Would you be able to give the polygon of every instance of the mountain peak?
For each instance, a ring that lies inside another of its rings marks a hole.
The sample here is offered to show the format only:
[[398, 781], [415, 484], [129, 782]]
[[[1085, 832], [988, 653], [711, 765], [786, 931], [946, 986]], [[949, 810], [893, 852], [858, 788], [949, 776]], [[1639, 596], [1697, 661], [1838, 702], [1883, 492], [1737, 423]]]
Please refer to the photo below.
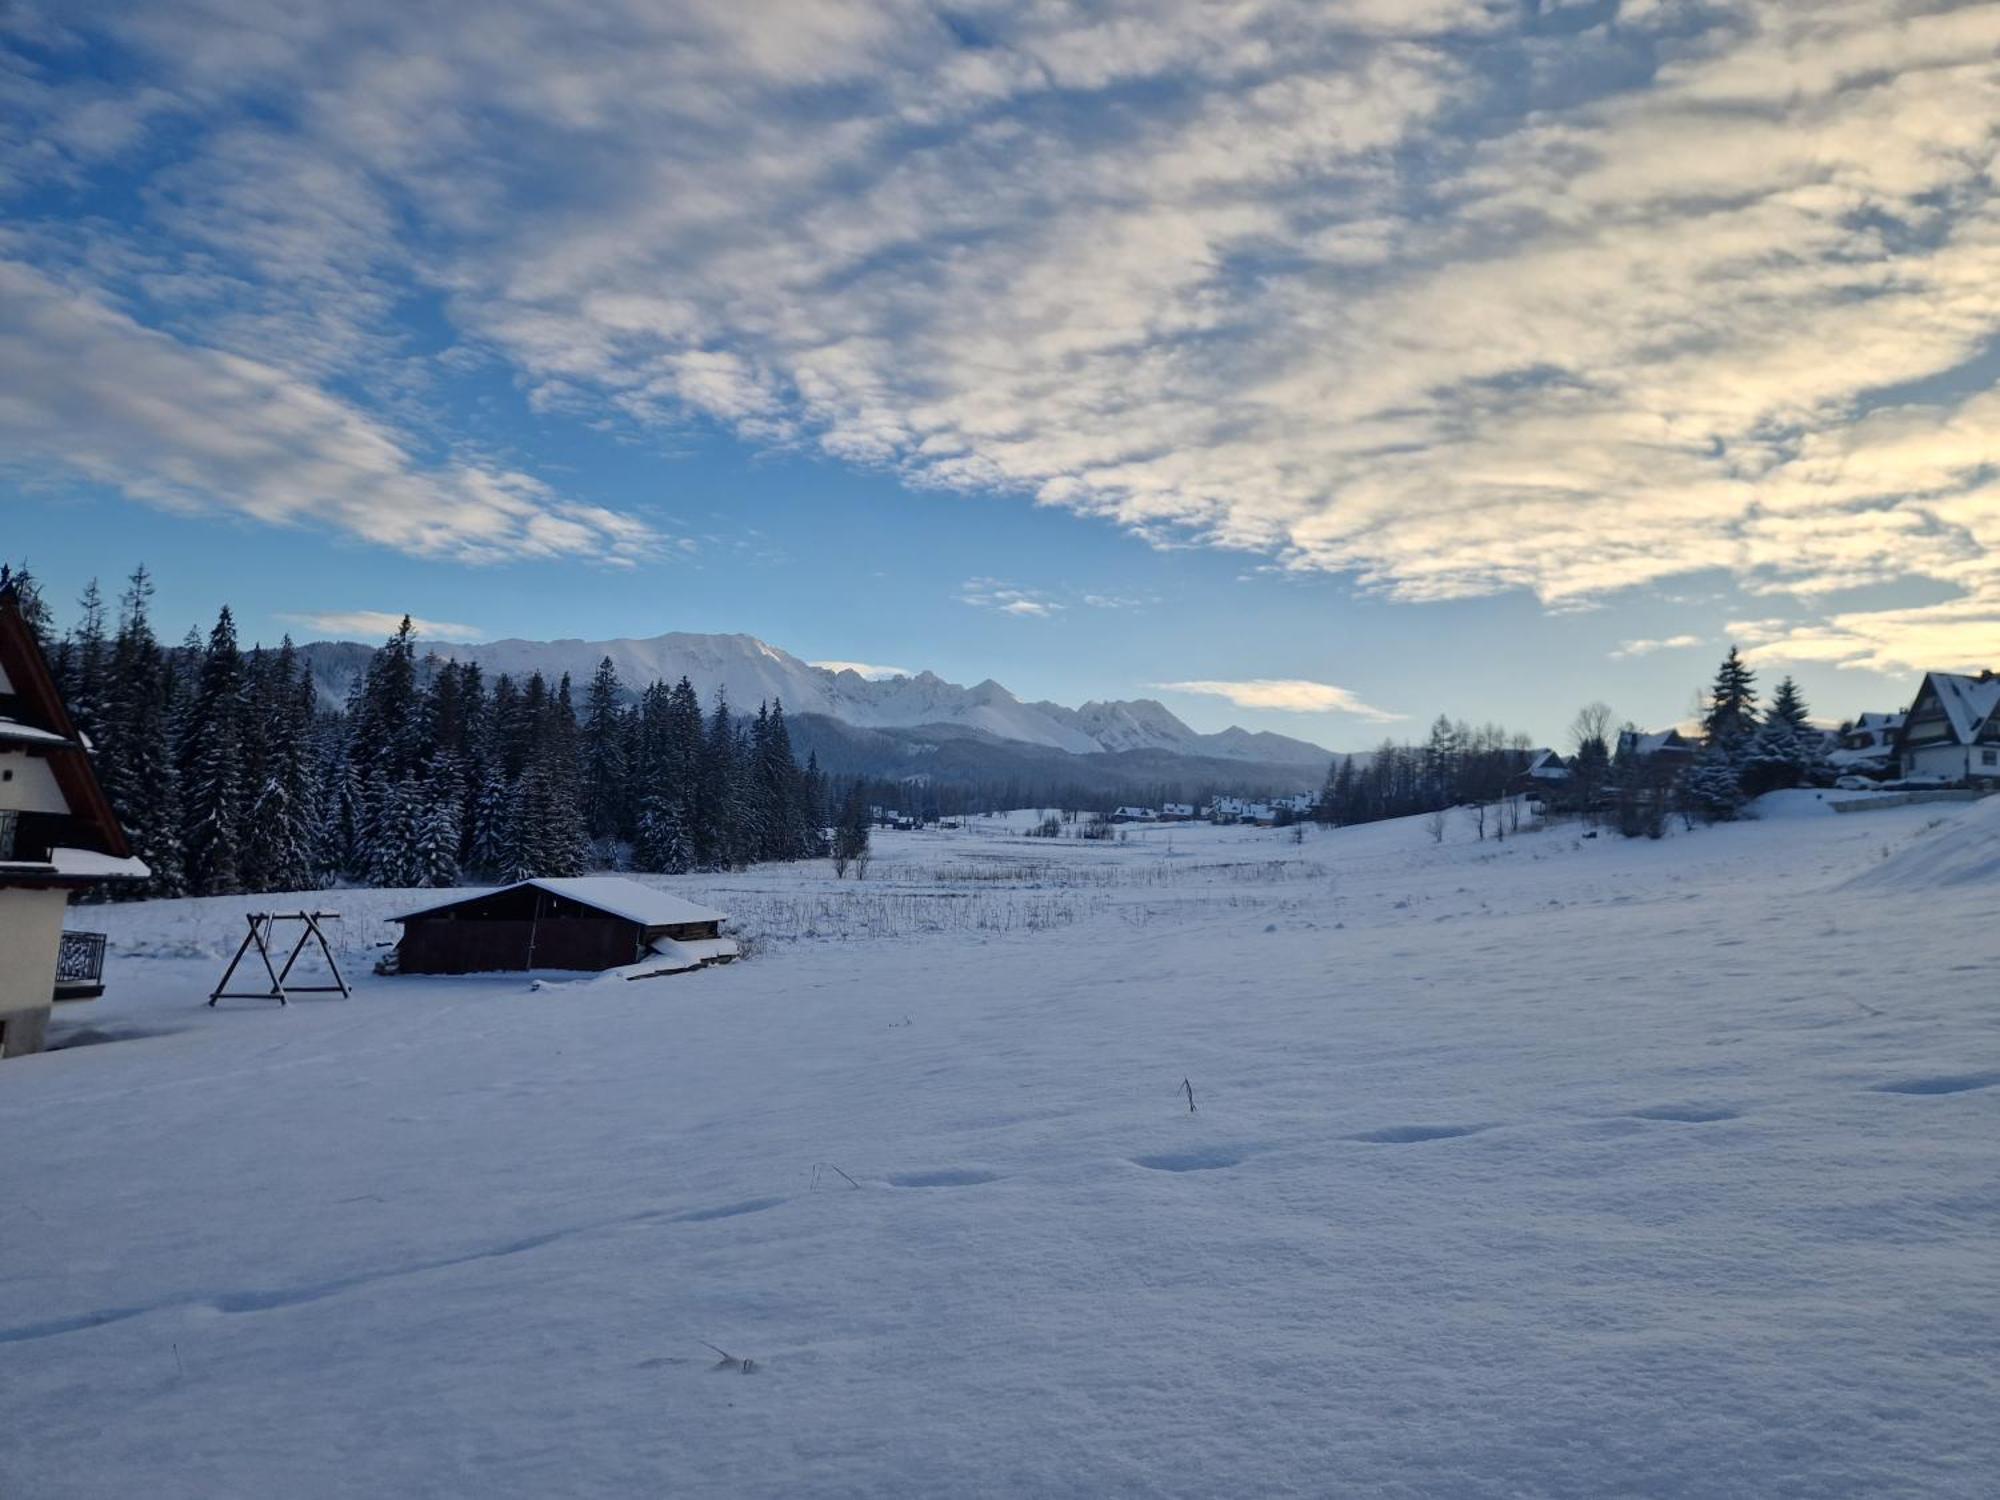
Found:
[[[608, 656], [629, 691], [687, 676], [706, 701], [720, 691], [735, 710], [753, 710], [760, 701], [782, 700], [788, 714], [820, 714], [858, 728], [909, 728], [951, 724], [1007, 740], [1078, 754], [1159, 751], [1293, 767], [1325, 762], [1330, 753], [1305, 741], [1235, 729], [1212, 735], [1195, 732], [1154, 699], [1090, 702], [1075, 710], [1049, 702], [1025, 703], [991, 677], [963, 688], [926, 669], [913, 677], [869, 679], [854, 671], [819, 668], [753, 635], [672, 632], [645, 638], [536, 641], [514, 638], [479, 644], [428, 643], [442, 659], [477, 661], [490, 678], [505, 673], [520, 679], [538, 671], [551, 681], [565, 673], [583, 683]], [[352, 679], [365, 669], [369, 648], [320, 641], [302, 648], [325, 700], [344, 703]]]

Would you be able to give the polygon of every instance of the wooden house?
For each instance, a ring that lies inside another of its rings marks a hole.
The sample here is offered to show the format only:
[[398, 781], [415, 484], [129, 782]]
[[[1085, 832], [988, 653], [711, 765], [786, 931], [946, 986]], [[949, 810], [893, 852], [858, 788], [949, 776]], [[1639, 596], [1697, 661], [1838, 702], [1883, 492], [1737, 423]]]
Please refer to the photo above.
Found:
[[620, 876], [532, 879], [467, 896], [394, 918], [403, 928], [393, 965], [398, 973], [451, 974], [516, 970], [606, 970], [644, 964], [647, 974], [676, 972], [736, 958], [738, 945], [720, 933], [725, 914]]
[[0, 585], [0, 1058], [41, 1050], [54, 1001], [88, 1000], [102, 993], [103, 935], [63, 930], [71, 894], [105, 881], [145, 879], [151, 872], [134, 856], [92, 766], [88, 745], [72, 723], [14, 588]]
[[1939, 672], [1927, 672], [1897, 734], [1895, 752], [1901, 776], [1970, 785], [2000, 784], [2000, 676], [1989, 670], [1976, 676]]

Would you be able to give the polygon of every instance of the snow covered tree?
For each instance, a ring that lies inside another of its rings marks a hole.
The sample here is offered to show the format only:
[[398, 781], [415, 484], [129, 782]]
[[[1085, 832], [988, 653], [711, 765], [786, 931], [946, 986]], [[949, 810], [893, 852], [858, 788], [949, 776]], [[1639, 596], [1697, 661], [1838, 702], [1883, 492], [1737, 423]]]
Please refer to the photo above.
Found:
[[54, 624], [51, 611], [42, 594], [39, 582], [27, 564], [23, 562], [12, 566], [0, 564], [0, 588], [14, 587], [23, 619], [32, 634], [47, 652], [54, 637]]
[[1806, 705], [1793, 680], [1788, 676], [1778, 685], [1762, 724], [1740, 751], [1740, 784], [1745, 797], [1754, 797], [1771, 790], [1807, 785], [1828, 779], [1823, 736], [1811, 726]]
[[104, 745], [110, 713], [111, 681], [111, 653], [106, 631], [106, 614], [99, 586], [95, 578], [91, 579], [79, 599], [79, 622], [71, 634], [68, 667], [60, 684], [66, 707], [74, 723], [95, 748]]
[[101, 781], [134, 850], [153, 873], [144, 883], [118, 882], [111, 887], [112, 899], [185, 894], [179, 771], [175, 759], [170, 708], [170, 666], [149, 622], [153, 585], [143, 565], [133, 572], [121, 601], [118, 627], [110, 652], [101, 740], [95, 757]]
[[294, 645], [287, 635], [276, 653], [257, 653], [250, 688], [250, 806], [245, 828], [243, 874], [250, 889], [284, 891], [307, 889], [316, 884], [314, 846], [319, 820], [319, 782], [314, 719], [314, 692], [310, 679], [301, 673]]
[[1802, 695], [1793, 678], [1788, 675], [1782, 679], [1774, 693], [1765, 717], [1767, 724], [1785, 723], [1796, 731], [1805, 731], [1810, 727], [1808, 710]]
[[1726, 744], [1719, 743], [1703, 747], [1683, 777], [1679, 791], [1684, 802], [1694, 813], [1710, 822], [1735, 820], [1741, 810], [1743, 795], [1739, 765]]
[[1702, 726], [1706, 743], [1733, 750], [1742, 745], [1757, 729], [1755, 675], [1741, 660], [1738, 650], [1733, 644], [1718, 671], [1709, 695], [1709, 705]]
[[232, 613], [225, 605], [202, 650], [179, 748], [185, 810], [185, 858], [189, 890], [199, 895], [230, 894], [241, 890], [242, 824], [245, 809], [244, 696], [244, 663], [238, 647]]
[[588, 687], [581, 729], [583, 811], [589, 837], [602, 847], [619, 837], [625, 823], [625, 806], [629, 770], [626, 757], [626, 728], [620, 702], [624, 690], [610, 657], [602, 658]]
[[409, 887], [425, 885], [425, 869], [421, 855], [421, 835], [428, 801], [422, 783], [413, 777], [404, 777], [375, 792], [368, 836], [366, 878], [372, 886], [392, 888]]
[[456, 755], [443, 751], [433, 763], [425, 784], [423, 804], [418, 816], [415, 833], [415, 860], [419, 884], [428, 887], [450, 887], [460, 883], [461, 818], [464, 804], [463, 777]]

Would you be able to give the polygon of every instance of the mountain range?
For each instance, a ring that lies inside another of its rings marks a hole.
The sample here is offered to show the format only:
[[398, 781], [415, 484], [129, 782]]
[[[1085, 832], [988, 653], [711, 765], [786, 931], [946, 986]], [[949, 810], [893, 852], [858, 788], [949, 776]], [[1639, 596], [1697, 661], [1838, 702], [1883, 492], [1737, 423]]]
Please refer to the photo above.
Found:
[[[569, 675], [577, 698], [602, 659], [610, 658], [629, 694], [686, 675], [707, 703], [719, 691], [740, 710], [782, 700], [798, 755], [812, 754], [829, 774], [874, 776], [913, 784], [983, 788], [976, 796], [1012, 798], [1010, 805], [1069, 805], [1073, 799], [1181, 800], [1212, 793], [1272, 794], [1314, 789], [1325, 775], [1332, 753], [1305, 740], [1233, 727], [1217, 733], [1199, 733], [1154, 700], [1089, 702], [1076, 709], [1049, 702], [1025, 702], [991, 679], [966, 688], [929, 673], [880, 679], [814, 665], [749, 635], [674, 633], [642, 639], [533, 641], [512, 639], [476, 645], [425, 643], [423, 653], [478, 662], [487, 676]], [[341, 707], [377, 648], [354, 642], [315, 642], [301, 648], [324, 704]]]
[[[1215, 733], [1197, 732], [1154, 699], [1088, 702], [1077, 708], [1022, 700], [991, 679], [966, 688], [929, 672], [879, 679], [814, 665], [748, 634], [674, 633], [640, 639], [535, 641], [510, 639], [475, 645], [428, 643], [421, 649], [446, 659], [476, 661], [490, 678], [505, 673], [519, 679], [537, 671], [552, 680], [568, 673], [578, 693], [607, 656], [629, 691], [687, 676], [707, 703], [720, 690], [730, 703], [750, 710], [763, 701], [781, 700], [789, 717], [816, 716], [852, 731], [885, 731], [880, 742], [931, 746], [950, 738], [1016, 745], [1078, 757], [1132, 757], [1134, 764], [1169, 768], [1176, 758], [1253, 770], [1283, 771], [1288, 782], [1307, 772], [1315, 785], [1332, 753], [1306, 740], [1234, 727]], [[351, 642], [314, 642], [302, 648], [324, 702], [343, 705], [354, 681], [365, 669], [374, 648]], [[866, 742], [827, 728], [817, 737]]]

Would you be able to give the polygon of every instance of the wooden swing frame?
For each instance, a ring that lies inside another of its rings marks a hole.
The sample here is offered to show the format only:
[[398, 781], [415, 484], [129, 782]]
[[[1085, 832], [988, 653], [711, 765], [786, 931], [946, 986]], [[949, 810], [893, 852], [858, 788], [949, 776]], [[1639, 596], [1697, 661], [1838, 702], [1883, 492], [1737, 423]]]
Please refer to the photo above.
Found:
[[[275, 999], [283, 1006], [288, 1004], [288, 994], [335, 993], [348, 999], [351, 992], [340, 972], [321, 923], [340, 920], [340, 913], [329, 911], [246, 913], [247, 933], [206, 1004], [212, 1009], [220, 998]], [[332, 984], [292, 985], [288, 989], [286, 981], [309, 942], [316, 941], [332, 976]], [[254, 946], [271, 982], [269, 990], [232, 991], [227, 987], [240, 964]], [[280, 967], [272, 962], [278, 923], [295, 922], [302, 924], [299, 937]]]

